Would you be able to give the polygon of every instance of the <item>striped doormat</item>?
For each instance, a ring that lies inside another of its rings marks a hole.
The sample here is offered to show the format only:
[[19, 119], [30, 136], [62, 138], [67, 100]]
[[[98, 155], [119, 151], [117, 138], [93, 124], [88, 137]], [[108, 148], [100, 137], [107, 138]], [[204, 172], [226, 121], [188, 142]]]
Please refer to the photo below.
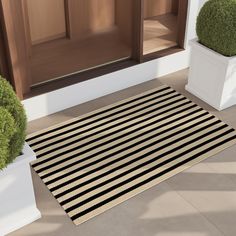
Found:
[[37, 154], [37, 160], [32, 163], [34, 169], [75, 224], [77, 225], [103, 212], [172, 176], [213, 155], [236, 143], [236, 131], [168, 86], [162, 86], [127, 99], [41, 131], [32, 134], [27, 137], [27, 141]]

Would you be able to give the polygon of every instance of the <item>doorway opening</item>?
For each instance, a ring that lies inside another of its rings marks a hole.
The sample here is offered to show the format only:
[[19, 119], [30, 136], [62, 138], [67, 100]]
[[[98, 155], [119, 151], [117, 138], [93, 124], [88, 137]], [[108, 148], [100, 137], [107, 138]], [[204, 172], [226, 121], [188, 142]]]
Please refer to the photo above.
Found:
[[179, 45], [179, 28], [182, 27], [179, 22], [179, 18], [181, 17], [181, 6], [179, 0], [144, 0], [143, 27], [143, 54], [145, 55], [163, 50], [174, 47]]

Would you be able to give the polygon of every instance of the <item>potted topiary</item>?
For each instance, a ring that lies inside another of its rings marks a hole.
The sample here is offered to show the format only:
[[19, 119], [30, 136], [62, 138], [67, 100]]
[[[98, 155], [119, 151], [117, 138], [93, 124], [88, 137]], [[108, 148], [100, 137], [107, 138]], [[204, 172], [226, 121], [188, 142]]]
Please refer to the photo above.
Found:
[[29, 162], [35, 159], [35, 154], [25, 142], [26, 130], [26, 116], [23, 107], [18, 99], [9, 83], [4, 79], [0, 77], [0, 200], [1, 204], [0, 209], [0, 235], [4, 235], [25, 225], [39, 218], [40, 214], [36, 206]]
[[209, 0], [204, 5], [200, 11], [197, 19], [196, 32], [197, 30], [198, 40], [191, 41], [192, 50], [190, 62], [190, 69], [188, 83], [186, 86], [186, 90], [203, 100], [218, 110], [221, 110], [236, 104], [236, 0]]

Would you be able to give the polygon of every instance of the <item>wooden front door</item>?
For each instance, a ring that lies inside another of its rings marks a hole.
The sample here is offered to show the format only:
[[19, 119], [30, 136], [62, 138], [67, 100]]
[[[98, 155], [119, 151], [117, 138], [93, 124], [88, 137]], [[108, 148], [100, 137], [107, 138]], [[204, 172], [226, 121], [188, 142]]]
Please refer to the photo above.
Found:
[[[165, 17], [158, 16], [167, 14], [175, 18], [174, 14], [178, 14], [178, 27], [177, 38], [175, 42], [178, 47], [182, 48], [185, 31], [186, 18], [187, 0], [0, 0], [0, 6], [1, 24], [4, 36], [7, 61], [11, 79], [17, 91], [18, 95], [22, 98], [36, 89], [64, 80], [64, 77], [72, 79], [74, 74], [81, 74], [101, 68], [118, 63], [129, 61], [133, 63], [140, 63], [150, 51], [145, 52], [145, 39], [149, 37], [145, 30], [146, 20], [153, 25], [152, 18], [160, 18], [165, 21]], [[159, 34], [158, 31], [153, 34]], [[0, 67], [2, 63], [0, 59]], [[154, 41], [161, 42], [155, 39]]]
[[132, 16], [133, 10], [132, 6], [133, 0], [49, 0], [2, 0], [1, 4], [9, 45], [12, 67], [19, 66], [18, 76], [21, 80], [18, 85], [23, 89], [23, 94], [28, 93], [32, 87], [60, 78], [64, 76], [86, 70], [117, 61], [130, 58], [132, 53], [131, 43], [132, 39], [132, 24], [133, 20]]

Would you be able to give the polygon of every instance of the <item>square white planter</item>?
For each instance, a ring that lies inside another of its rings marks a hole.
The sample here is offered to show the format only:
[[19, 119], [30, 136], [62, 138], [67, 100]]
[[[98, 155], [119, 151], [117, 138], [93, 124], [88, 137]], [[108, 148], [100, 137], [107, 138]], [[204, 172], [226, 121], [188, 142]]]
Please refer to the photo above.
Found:
[[35, 154], [27, 144], [25, 143], [21, 156], [17, 157], [15, 161], [11, 164], [7, 166], [4, 170], [0, 171], [0, 232], [0, 236], [5, 235], [26, 225], [42, 217], [36, 205], [31, 173], [30, 167], [29, 163], [36, 158]]
[[200, 44], [196, 39], [190, 42], [191, 46], [191, 50], [190, 68], [188, 80], [188, 83], [185, 88], [188, 91], [199, 98], [218, 110], [222, 110], [236, 104], [236, 56], [232, 57], [226, 57]]

